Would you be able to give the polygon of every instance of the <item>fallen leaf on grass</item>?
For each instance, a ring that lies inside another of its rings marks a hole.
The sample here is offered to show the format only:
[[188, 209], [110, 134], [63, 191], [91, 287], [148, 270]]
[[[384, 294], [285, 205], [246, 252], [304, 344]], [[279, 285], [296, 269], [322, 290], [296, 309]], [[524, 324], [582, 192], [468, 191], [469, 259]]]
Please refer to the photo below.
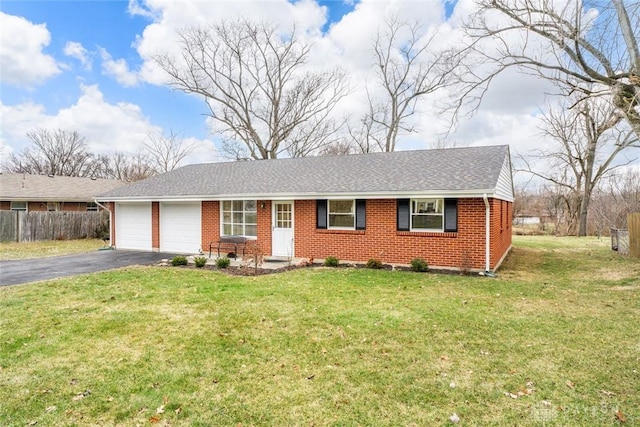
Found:
[[149, 418], [149, 422], [152, 423], [158, 423], [160, 421], [160, 417], [156, 416], [152, 416]]
[[530, 381], [528, 382], [527, 382], [525, 387], [521, 389], [514, 393], [508, 392], [504, 392], [504, 395], [509, 397], [513, 399], [516, 399], [523, 396], [527, 396], [532, 394], [535, 390], [534, 383]]
[[28, 426], [33, 426], [37, 424], [38, 422], [39, 421], [35, 421], [35, 420], [30, 422], [29, 421]]
[[55, 411], [58, 408], [55, 406], [50, 406], [45, 409], [45, 413], [46, 411], [47, 413]]
[[161, 414], [165, 412], [165, 408], [164, 405], [159, 406], [156, 410], [156, 413], [159, 414]]
[[449, 418], [451, 422], [455, 424], [459, 422], [460, 421], [460, 417], [455, 413], [454, 412], [450, 418]]
[[78, 401], [83, 399], [91, 394], [90, 390], [86, 390], [83, 392], [79, 393], [71, 399], [73, 400], [71, 401]]
[[621, 422], [621, 423], [625, 423], [627, 420], [623, 413], [619, 410], [618, 410], [615, 415], [616, 419], [617, 420]]
[[568, 380], [565, 383], [569, 388], [574, 389], [575, 385], [572, 381]]
[[182, 408], [181, 406], [176, 409], [175, 410], [174, 412], [178, 415], [182, 412]]
[[600, 390], [601, 393], [608, 397], [611, 397], [616, 395], [616, 393], [609, 391], [604, 390]]

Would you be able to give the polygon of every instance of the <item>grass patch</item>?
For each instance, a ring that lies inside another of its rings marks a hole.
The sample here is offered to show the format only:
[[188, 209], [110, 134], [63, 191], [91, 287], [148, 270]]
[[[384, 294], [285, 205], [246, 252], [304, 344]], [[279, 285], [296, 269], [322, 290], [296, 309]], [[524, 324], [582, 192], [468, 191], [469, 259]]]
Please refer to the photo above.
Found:
[[0, 243], [0, 260], [11, 260], [35, 258], [67, 255], [94, 251], [104, 247], [104, 241], [100, 239], [80, 239], [76, 240], [56, 240], [48, 241], [26, 242], [19, 243], [13, 242], [4, 242]]
[[175, 426], [208, 425], [447, 425], [453, 412], [460, 416], [462, 425], [617, 425], [617, 412], [632, 426], [640, 422], [640, 346], [637, 323], [640, 316], [640, 263], [620, 256], [586, 238], [565, 246], [517, 238], [513, 254], [506, 261], [498, 279], [364, 269], [302, 269], [275, 275], [239, 277], [206, 270], [140, 267], [0, 289], [0, 425], [103, 425], [170, 424]]

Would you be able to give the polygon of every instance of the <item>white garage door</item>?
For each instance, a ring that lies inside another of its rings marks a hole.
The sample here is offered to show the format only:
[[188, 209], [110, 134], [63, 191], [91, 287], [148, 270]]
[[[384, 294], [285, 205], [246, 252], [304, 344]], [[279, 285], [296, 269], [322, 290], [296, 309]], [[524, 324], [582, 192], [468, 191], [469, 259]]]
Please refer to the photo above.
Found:
[[201, 202], [162, 202], [160, 205], [160, 251], [165, 252], [172, 252], [192, 254], [198, 253], [201, 247]]
[[133, 249], [150, 251], [152, 248], [151, 203], [147, 202], [142, 203], [116, 203], [115, 210], [116, 236], [116, 247], [119, 249]]

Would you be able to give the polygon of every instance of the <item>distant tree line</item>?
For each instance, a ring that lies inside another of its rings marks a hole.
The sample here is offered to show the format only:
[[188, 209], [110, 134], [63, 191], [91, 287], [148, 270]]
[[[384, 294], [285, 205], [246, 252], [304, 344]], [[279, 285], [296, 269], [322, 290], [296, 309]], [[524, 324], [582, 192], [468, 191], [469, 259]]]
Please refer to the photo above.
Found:
[[116, 151], [108, 155], [92, 153], [87, 139], [76, 131], [61, 129], [39, 129], [25, 134], [30, 144], [21, 152], [11, 153], [1, 166], [4, 172], [115, 179], [129, 182], [141, 180], [157, 174], [172, 170], [181, 164], [187, 156], [191, 154], [195, 147], [171, 131], [168, 135], [149, 133], [143, 149], [133, 153]]

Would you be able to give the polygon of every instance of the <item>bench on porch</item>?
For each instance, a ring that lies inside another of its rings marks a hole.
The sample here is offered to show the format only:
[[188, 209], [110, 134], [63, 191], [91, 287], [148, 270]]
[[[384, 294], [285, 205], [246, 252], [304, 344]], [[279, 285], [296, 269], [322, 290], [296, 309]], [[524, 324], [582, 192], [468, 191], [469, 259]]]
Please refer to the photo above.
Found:
[[234, 235], [230, 236], [221, 236], [218, 241], [212, 242], [210, 243], [209, 258], [211, 258], [212, 251], [215, 246], [217, 249], [217, 254], [219, 258], [221, 249], [233, 253], [233, 258], [236, 258], [239, 250], [242, 250], [242, 256], [244, 257], [245, 253], [245, 249], [249, 243], [255, 240], [243, 236]]

